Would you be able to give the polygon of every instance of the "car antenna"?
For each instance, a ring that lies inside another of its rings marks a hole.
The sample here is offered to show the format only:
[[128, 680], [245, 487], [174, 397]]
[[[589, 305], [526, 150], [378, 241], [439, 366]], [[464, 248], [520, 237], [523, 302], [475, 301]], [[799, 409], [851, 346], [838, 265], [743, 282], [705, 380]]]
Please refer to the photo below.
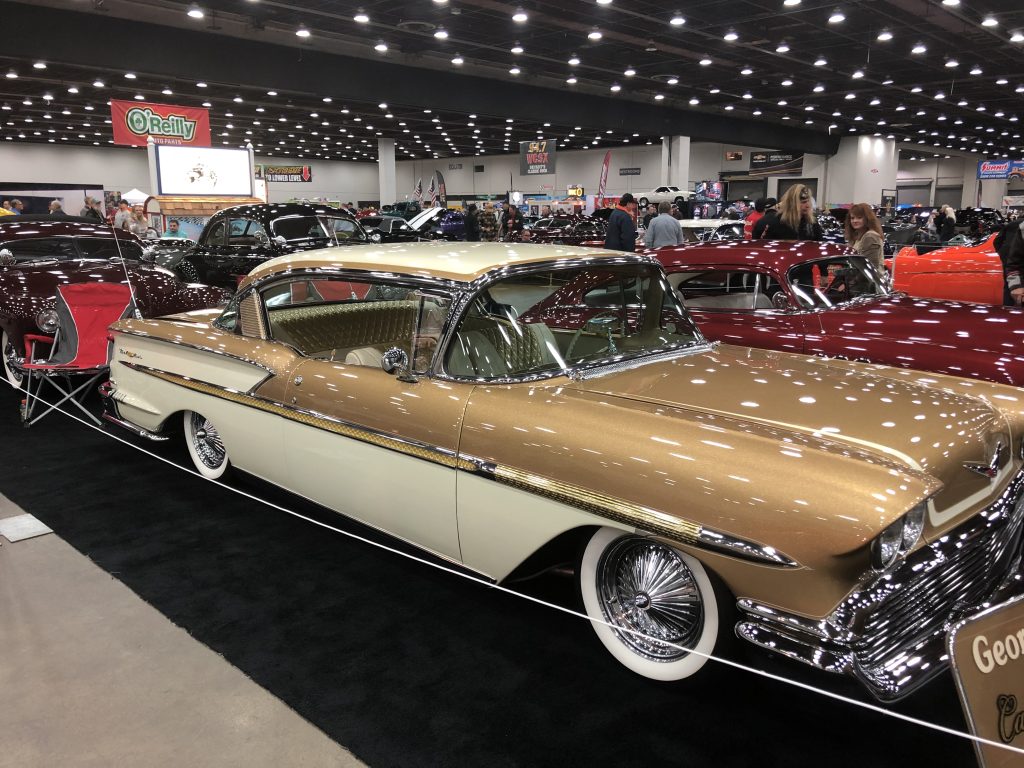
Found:
[[116, 247], [125, 275], [127, 284], [129, 288], [131, 299], [131, 306], [133, 307], [137, 317], [141, 319], [141, 315], [136, 300], [136, 292], [130, 276], [117, 233], [117, 229], [111, 224], [110, 226]]

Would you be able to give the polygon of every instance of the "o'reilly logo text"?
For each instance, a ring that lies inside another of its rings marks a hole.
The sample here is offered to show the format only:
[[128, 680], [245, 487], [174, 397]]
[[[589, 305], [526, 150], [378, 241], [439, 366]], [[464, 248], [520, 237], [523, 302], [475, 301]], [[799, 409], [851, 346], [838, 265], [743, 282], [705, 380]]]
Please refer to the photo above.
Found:
[[185, 141], [191, 141], [196, 134], [197, 121], [188, 119], [180, 115], [171, 115], [165, 116], [155, 113], [151, 108], [133, 108], [126, 113], [126, 126], [133, 133], [140, 136], [150, 134], [179, 138]]

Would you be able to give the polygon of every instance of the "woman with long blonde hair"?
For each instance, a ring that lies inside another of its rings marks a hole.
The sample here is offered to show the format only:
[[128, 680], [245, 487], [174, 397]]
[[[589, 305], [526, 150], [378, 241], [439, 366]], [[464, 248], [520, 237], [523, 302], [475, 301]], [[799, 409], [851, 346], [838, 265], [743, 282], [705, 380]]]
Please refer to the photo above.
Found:
[[[810, 188], [802, 184], [795, 184], [785, 192], [775, 212], [766, 214], [756, 225], [754, 236], [774, 240], [821, 240], [823, 236], [822, 230], [814, 215], [813, 208], [813, 200]], [[760, 235], [756, 230], [760, 228]]]
[[883, 239], [881, 225], [874, 211], [870, 205], [863, 203], [853, 204], [848, 211], [845, 222], [845, 236], [846, 240], [858, 254], [864, 257], [873, 264], [880, 274], [884, 269]]

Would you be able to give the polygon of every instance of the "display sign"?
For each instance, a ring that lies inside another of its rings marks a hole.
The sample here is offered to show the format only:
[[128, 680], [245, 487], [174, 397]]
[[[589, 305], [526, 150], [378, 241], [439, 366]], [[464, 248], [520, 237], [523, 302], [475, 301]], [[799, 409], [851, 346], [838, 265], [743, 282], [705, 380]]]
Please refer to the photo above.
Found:
[[642, 169], [639, 167], [619, 167], [619, 176], [637, 176], [641, 175]]
[[1003, 160], [999, 161], [983, 160], [978, 162], [977, 179], [993, 179], [1024, 178], [1024, 160]]
[[[993, 607], [963, 621], [950, 631], [947, 639], [953, 670], [967, 720], [975, 736], [1024, 750], [1024, 597], [1017, 597], [1010, 601]], [[979, 763], [985, 768], [1020, 766], [1024, 760], [1024, 755], [1014, 751], [975, 742]]]
[[1024, 207], [1024, 195], [1015, 195], [1013, 196], [1004, 196], [1002, 199], [1002, 206], [1008, 208]]
[[270, 182], [312, 183], [312, 166], [304, 165], [278, 166], [257, 165], [255, 169], [255, 178]]
[[724, 157], [725, 161], [732, 162], [742, 161], [744, 157], [744, 153], [741, 151], [724, 151]]
[[541, 140], [537, 141], [520, 142], [520, 175], [542, 175], [555, 173], [556, 167], [556, 145], [554, 141]]
[[451, 161], [448, 165], [448, 169], [451, 170], [460, 170], [464, 167], [462, 163], [451, 163]]
[[571, 185], [567, 187], [567, 196], [572, 197], [583, 197], [585, 192], [584, 187], [576, 185]]
[[803, 161], [804, 154], [764, 151], [750, 153], [750, 176], [787, 175], [798, 175], [802, 173]]
[[253, 174], [250, 161], [250, 153], [246, 150], [236, 149], [206, 148], [157, 145], [156, 150], [158, 194], [188, 196], [253, 196]]
[[210, 147], [211, 139], [209, 113], [207, 109], [131, 101], [111, 100], [111, 118], [114, 144], [145, 147], [151, 136], [156, 144], [201, 147]]
[[724, 185], [722, 182], [708, 181], [702, 181], [695, 184], [695, 195], [699, 200], [712, 201], [718, 201], [723, 199], [724, 195]]

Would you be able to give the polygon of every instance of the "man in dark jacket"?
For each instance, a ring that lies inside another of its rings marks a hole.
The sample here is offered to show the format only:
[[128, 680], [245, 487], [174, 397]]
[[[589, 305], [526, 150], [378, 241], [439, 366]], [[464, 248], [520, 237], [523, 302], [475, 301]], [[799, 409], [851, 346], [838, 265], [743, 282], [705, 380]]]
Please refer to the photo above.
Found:
[[626, 193], [620, 197], [618, 204], [608, 220], [606, 230], [605, 249], [635, 252], [637, 230], [635, 219], [636, 202], [632, 194]]
[[480, 241], [481, 237], [479, 219], [479, 213], [476, 204], [469, 204], [466, 210], [464, 228], [464, 236], [466, 241]]
[[1004, 285], [1004, 305], [1013, 306], [1020, 306], [1024, 300], [1024, 286], [1021, 281], [1024, 276], [1024, 221], [1011, 221], [1003, 227], [994, 240], [994, 245], [1002, 263], [1005, 278]]

